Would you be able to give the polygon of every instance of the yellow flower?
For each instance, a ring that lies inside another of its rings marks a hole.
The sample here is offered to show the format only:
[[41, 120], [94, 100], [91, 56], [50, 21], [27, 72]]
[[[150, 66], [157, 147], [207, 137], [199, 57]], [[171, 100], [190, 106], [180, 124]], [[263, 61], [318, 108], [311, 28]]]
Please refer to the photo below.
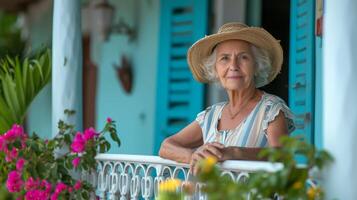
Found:
[[303, 186], [302, 182], [301, 181], [297, 181], [293, 184], [292, 188], [296, 190], [298, 190], [302, 188]]
[[180, 180], [176, 179], [168, 179], [166, 180], [161, 183], [160, 183], [159, 187], [159, 191], [162, 192], [176, 192], [177, 188], [180, 186], [181, 182]]
[[203, 159], [202, 168], [202, 172], [204, 173], [208, 173], [212, 170], [213, 166], [217, 163], [217, 159], [213, 157], [207, 157], [204, 161]]
[[321, 196], [322, 190], [321, 192], [321, 188], [317, 187], [310, 187], [307, 191], [308, 200], [309, 199], [315, 199], [317, 197]]

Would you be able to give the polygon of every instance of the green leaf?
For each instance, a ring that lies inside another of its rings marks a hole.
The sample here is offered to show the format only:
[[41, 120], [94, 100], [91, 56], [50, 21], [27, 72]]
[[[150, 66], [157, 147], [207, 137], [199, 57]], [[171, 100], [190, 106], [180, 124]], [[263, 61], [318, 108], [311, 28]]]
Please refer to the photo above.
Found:
[[[29, 67], [29, 63], [28, 58], [25, 58], [23, 63], [22, 70], [22, 80], [23, 78], [22, 83], [24, 84], [23, 86], [25, 91], [27, 91], [28, 86], [27, 83], [28, 75]], [[26, 92], [25, 95], [26, 97]]]
[[109, 142], [107, 141], [104, 143], [106, 147], [106, 152], [110, 150], [111, 146]]
[[[11, 64], [9, 65], [15, 66], [15, 63], [12, 58], [11, 59], [9, 55], [7, 55], [6, 57], [7, 61]], [[15, 59], [16, 59], [16, 58], [15, 57]]]
[[[2, 132], [6, 131], [11, 128], [12, 124], [16, 121], [16, 114], [11, 111], [5, 102], [5, 100], [0, 95], [0, 123], [4, 124], [2, 125], [4, 126], [0, 126], [0, 132]], [[7, 126], [5, 125], [6, 123], [7, 125]]]
[[85, 199], [89, 199], [89, 195], [87, 191], [83, 190], [81, 194], [82, 198]]
[[3, 77], [2, 78], [2, 82], [4, 98], [6, 103], [10, 109], [16, 116], [16, 122], [19, 122], [20, 117], [19, 115], [20, 113], [19, 102], [15, 92], [16, 90], [15, 84], [8, 73]]
[[16, 123], [22, 123], [28, 107], [39, 92], [50, 80], [51, 76], [51, 62], [49, 50], [48, 50], [41, 53], [39, 57], [30, 61], [27, 57], [22, 62], [17, 58], [6, 57], [6, 58], [0, 61], [0, 109], [1, 107], [0, 116], [0, 125], [1, 123], [0, 131], [4, 131], [10, 128], [9, 125]]
[[7, 123], [5, 119], [0, 115], [0, 135], [4, 134], [7, 130], [9, 130], [11, 126], [11, 124]]
[[25, 108], [26, 104], [25, 99], [25, 92], [23, 86], [21, 70], [18, 61], [14, 69], [15, 71], [14, 80], [15, 78], [16, 88], [16, 93], [18, 97], [19, 101], [20, 110], [21, 112], [25, 112]]
[[27, 99], [32, 99], [35, 93], [34, 90], [35, 92], [35, 84], [36, 84], [33, 77], [34, 71], [33, 66], [30, 64], [29, 63], [28, 78], [27, 82], [26, 84], [28, 85], [27, 94]]
[[110, 131], [110, 135], [112, 139], [113, 140], [117, 143], [120, 148], [121, 142], [117, 135], [115, 131]]
[[64, 140], [66, 144], [71, 144], [71, 136], [68, 134], [64, 134]]
[[34, 66], [34, 69], [38, 70], [38, 72], [39, 82], [44, 80], [44, 76], [43, 74], [41, 65], [39, 61], [37, 60], [31, 60], [31, 64], [32, 62]]
[[102, 143], [99, 145], [100, 149], [100, 153], [104, 153], [105, 151], [105, 145], [106, 144]]

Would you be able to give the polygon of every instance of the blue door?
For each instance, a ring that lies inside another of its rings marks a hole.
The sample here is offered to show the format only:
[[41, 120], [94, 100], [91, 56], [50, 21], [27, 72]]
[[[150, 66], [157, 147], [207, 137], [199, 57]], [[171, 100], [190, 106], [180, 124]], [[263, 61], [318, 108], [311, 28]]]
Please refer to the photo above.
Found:
[[315, 51], [314, 20], [315, 22], [314, 8], [315, 0], [291, 0], [291, 21], [290, 26], [291, 30], [290, 46], [289, 91], [289, 105], [296, 116], [296, 129], [294, 134], [304, 134], [309, 143], [314, 143], [313, 131], [314, 129], [314, 106], [315, 102], [314, 98], [315, 82]]
[[204, 101], [203, 85], [194, 80], [188, 66], [186, 59], [186, 54], [189, 47], [197, 40], [205, 35], [207, 30], [208, 4], [208, 0], [161, 0], [160, 30], [157, 82], [157, 91], [156, 114], [154, 154], [157, 154], [161, 143], [163, 139], [176, 133], [191, 122], [202, 109]]

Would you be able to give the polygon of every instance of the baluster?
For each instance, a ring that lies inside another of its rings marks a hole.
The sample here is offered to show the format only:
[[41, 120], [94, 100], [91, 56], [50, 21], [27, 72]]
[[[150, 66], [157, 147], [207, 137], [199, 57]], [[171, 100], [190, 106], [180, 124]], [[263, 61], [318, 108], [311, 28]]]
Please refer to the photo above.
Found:
[[138, 199], [140, 192], [140, 176], [138, 175], [136, 175], [132, 177], [130, 187], [130, 193], [131, 199]]
[[206, 184], [200, 183], [196, 183], [196, 193], [198, 198], [197, 199], [201, 200], [205, 200], [207, 199], [207, 195], [206, 194], [202, 192], [202, 187]]
[[159, 189], [159, 185], [164, 181], [164, 177], [162, 176], [157, 176], [156, 178], [155, 176], [154, 183], [154, 193], [155, 199], [158, 198]]
[[98, 182], [99, 198], [102, 199], [106, 199], [106, 193], [108, 189], [109, 182], [109, 178], [108, 171], [110, 171], [112, 169], [111, 164], [110, 162], [105, 162], [103, 168], [101, 168], [101, 170], [98, 174]]
[[150, 199], [151, 195], [152, 197], [153, 185], [153, 178], [151, 176], [147, 176], [147, 175], [141, 179], [141, 183], [142, 197], [145, 199]]
[[141, 171], [144, 175], [146, 170], [146, 166], [142, 164], [137, 164], [134, 171], [133, 176], [131, 180], [130, 189], [130, 195], [132, 200], [138, 199], [141, 191], [140, 184], [142, 178], [140, 173]]
[[118, 174], [116, 174], [114, 170], [113, 171], [110, 175], [109, 178], [110, 176], [109, 192], [109, 199], [112, 200], [116, 200], [118, 199], [119, 185], [119, 179]]

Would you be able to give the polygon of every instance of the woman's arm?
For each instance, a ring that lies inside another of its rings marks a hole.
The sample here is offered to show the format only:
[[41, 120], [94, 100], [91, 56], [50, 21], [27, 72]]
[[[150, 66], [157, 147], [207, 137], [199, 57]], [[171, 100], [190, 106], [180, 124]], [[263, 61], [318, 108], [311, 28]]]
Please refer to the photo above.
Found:
[[[281, 110], [277, 117], [273, 121], [269, 123], [267, 130], [267, 136], [269, 147], [281, 147], [279, 140], [280, 137], [288, 134], [288, 129], [286, 120], [284, 115]], [[264, 148], [257, 148], [237, 147], [227, 147], [223, 149], [223, 156], [221, 160], [220, 158], [220, 161], [229, 160], [266, 160], [266, 158], [258, 158], [258, 153]]]
[[190, 163], [192, 154], [195, 148], [200, 147], [203, 143], [202, 132], [200, 127], [198, 123], [194, 121], [176, 134], [167, 138], [162, 142], [161, 147], [159, 153], [160, 157], [161, 157], [183, 163]]
[[269, 123], [267, 131], [267, 136], [269, 147], [281, 147], [280, 141], [279, 140], [281, 136], [288, 135], [288, 127], [286, 119], [282, 111], [280, 111], [278, 115], [273, 121]]
[[161, 157], [183, 163], [189, 163], [190, 165], [191, 173], [196, 174], [198, 169], [197, 164], [200, 160], [206, 158], [210, 156], [218, 159], [222, 157], [222, 150], [224, 146], [221, 144], [216, 142], [203, 144], [202, 132], [200, 127], [196, 121], [195, 121], [183, 129], [178, 133], [164, 140], [161, 146], [159, 153]]
[[229, 147], [225, 147], [222, 152], [223, 152], [223, 157], [218, 161], [233, 160], [261, 160], [263, 161], [267, 159], [265, 158], [259, 158], [258, 156], [259, 152], [264, 148], [257, 148], [239, 147], [235, 147], [231, 146]]

